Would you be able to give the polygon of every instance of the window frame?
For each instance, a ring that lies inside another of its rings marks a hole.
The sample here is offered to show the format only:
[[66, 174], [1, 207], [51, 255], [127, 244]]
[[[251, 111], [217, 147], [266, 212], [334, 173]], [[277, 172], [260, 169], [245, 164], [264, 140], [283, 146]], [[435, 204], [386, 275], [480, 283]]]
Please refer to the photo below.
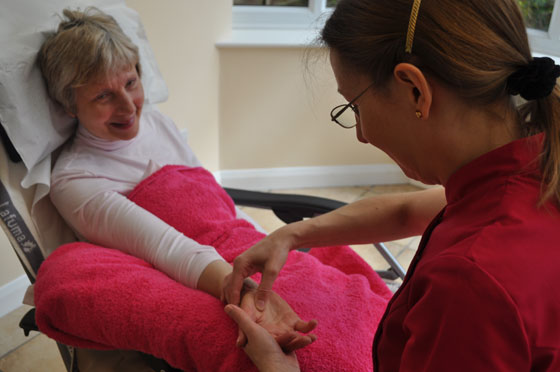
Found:
[[[327, 0], [309, 0], [309, 7], [256, 6], [250, 6], [236, 5], [232, 6], [232, 28], [234, 32], [238, 30], [248, 32], [259, 30], [271, 31], [275, 30], [282, 31], [291, 31], [287, 38], [302, 40], [311, 38], [307, 37], [295, 38], [292, 33], [299, 31], [304, 32], [315, 31], [321, 28], [333, 9], [326, 7]], [[532, 52], [553, 57], [560, 57], [560, 0], [555, 0], [548, 31], [539, 30], [528, 28], [527, 32]], [[261, 37], [266, 37], [266, 33], [260, 37], [258, 45], [266, 44]], [[270, 43], [279, 44], [278, 40]], [[274, 34], [276, 40], [280, 37]], [[294, 44], [302, 43], [299, 41]]]
[[316, 29], [321, 28], [327, 15], [333, 11], [326, 7], [326, 0], [309, 0], [308, 7], [259, 6], [234, 5], [232, 12], [233, 29], [247, 30], [248, 29], [258, 29], [262, 30], [271, 29], [288, 30], [301, 29], [303, 30], [311, 28]]
[[560, 0], [555, 0], [548, 31], [545, 31], [528, 28], [527, 31], [530, 45], [533, 53], [537, 53], [545, 55], [560, 57]]

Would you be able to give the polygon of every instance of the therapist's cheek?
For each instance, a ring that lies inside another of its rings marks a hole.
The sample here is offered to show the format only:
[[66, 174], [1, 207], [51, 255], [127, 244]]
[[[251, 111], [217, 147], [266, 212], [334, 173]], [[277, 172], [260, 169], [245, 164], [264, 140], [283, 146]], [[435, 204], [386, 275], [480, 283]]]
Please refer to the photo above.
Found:
[[368, 143], [367, 139], [364, 137], [361, 128], [361, 122], [358, 116], [356, 116], [357, 124], [355, 128], [356, 128], [356, 135], [359, 142], [364, 143]]

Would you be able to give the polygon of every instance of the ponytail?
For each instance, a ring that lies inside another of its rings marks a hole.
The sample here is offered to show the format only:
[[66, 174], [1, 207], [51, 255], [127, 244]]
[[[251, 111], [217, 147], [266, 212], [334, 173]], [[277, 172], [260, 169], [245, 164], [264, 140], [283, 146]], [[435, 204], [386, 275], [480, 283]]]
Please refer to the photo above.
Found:
[[540, 132], [544, 132], [544, 139], [540, 162], [542, 173], [542, 188], [540, 202], [541, 205], [550, 199], [560, 205], [560, 88], [557, 84], [553, 90], [552, 94], [544, 98], [533, 101], [529, 101], [520, 108], [520, 112], [529, 134]]
[[528, 101], [518, 109], [526, 136], [544, 132], [544, 142], [540, 161], [543, 179], [542, 184], [542, 191], [540, 201], [541, 205], [548, 200], [552, 199], [560, 204], [560, 89], [557, 83], [557, 79], [560, 75], [560, 66], [556, 65], [553, 60], [547, 57], [536, 57], [530, 63], [520, 68], [508, 78], [507, 85], [508, 94], [518, 95]]

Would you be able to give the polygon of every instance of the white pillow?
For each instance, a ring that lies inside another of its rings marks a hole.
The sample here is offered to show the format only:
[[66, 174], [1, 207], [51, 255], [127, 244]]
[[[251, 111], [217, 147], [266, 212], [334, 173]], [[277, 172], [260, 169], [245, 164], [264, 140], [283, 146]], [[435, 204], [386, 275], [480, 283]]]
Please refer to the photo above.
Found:
[[49, 183], [44, 171], [50, 167], [50, 154], [73, 134], [75, 122], [61, 110], [49, 99], [43, 79], [36, 61], [37, 53], [45, 39], [46, 32], [52, 32], [56, 29], [61, 19], [62, 10], [66, 7], [84, 9], [89, 6], [94, 6], [114, 17], [124, 31], [138, 47], [143, 74], [142, 78], [147, 105], [167, 100], [167, 88], [156, 63], [152, 50], [149, 45], [138, 14], [126, 6], [124, 0], [19, 0], [3, 2], [0, 14], [0, 121], [21, 157], [29, 173], [38, 172], [37, 176], [30, 173], [22, 185], [28, 187], [36, 183]]

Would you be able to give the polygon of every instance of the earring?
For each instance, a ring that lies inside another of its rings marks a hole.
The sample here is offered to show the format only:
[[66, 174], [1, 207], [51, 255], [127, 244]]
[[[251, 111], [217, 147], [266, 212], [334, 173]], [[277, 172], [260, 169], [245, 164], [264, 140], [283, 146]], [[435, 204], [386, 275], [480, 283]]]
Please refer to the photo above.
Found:
[[417, 118], [419, 119], [422, 118], [422, 112], [418, 111], [415, 112]]

